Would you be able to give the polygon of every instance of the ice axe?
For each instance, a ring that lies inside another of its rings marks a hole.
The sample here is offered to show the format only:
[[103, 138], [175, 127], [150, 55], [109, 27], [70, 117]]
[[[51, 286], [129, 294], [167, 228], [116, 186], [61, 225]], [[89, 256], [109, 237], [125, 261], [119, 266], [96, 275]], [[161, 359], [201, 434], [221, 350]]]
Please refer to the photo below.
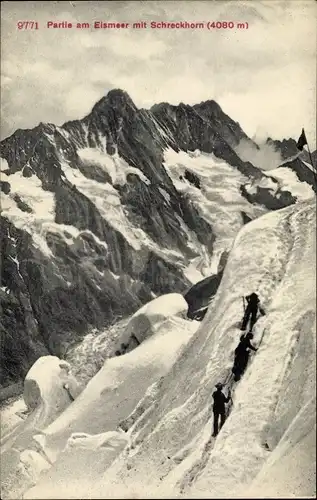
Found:
[[228, 390], [228, 394], [229, 400], [232, 404], [233, 402], [232, 395], [230, 387]]
[[[244, 318], [246, 310], [245, 302], [245, 298], [243, 295], [242, 299], [243, 303], [243, 310], [244, 312], [243, 317]], [[240, 328], [242, 327], [243, 321], [244, 320], [242, 319], [240, 323]]]

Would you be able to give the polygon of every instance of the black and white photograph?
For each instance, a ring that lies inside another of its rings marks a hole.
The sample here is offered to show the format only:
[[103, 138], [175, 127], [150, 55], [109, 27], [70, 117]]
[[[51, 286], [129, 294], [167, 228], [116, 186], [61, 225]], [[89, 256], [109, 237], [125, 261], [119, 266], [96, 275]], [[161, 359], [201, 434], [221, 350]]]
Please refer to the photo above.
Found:
[[317, 184], [316, 97], [317, 2], [313, 0], [187, 0], [73, 1], [1, 1], [0, 333], [0, 483], [2, 500], [125, 499], [316, 498], [316, 202]]

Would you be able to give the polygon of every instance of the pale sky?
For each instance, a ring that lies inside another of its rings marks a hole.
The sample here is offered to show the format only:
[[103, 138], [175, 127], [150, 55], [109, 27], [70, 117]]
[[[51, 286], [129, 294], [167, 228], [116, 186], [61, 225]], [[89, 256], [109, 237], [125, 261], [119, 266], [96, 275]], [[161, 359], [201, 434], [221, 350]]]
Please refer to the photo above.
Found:
[[[70, 119], [79, 119], [89, 113], [93, 105], [112, 88], [120, 88], [127, 91], [137, 106], [148, 108], [155, 103], [161, 102], [194, 104], [209, 99], [215, 99], [225, 112], [238, 122], [250, 137], [255, 135], [259, 139], [268, 135], [278, 139], [293, 137], [297, 139], [303, 126], [313, 151], [316, 140], [316, 37], [317, 3], [313, 0], [187, 1], [160, 1], [2, 2], [1, 68], [2, 106], [1, 137], [6, 137], [19, 128], [32, 128], [40, 122], [50, 122], [59, 125]], [[144, 29], [110, 30], [47, 29], [47, 21], [92, 22], [99, 20], [107, 22], [168, 21], [236, 21], [249, 23], [249, 30], [218, 30]], [[15, 23], [22, 20], [33, 20], [39, 23], [39, 30], [18, 30]]]

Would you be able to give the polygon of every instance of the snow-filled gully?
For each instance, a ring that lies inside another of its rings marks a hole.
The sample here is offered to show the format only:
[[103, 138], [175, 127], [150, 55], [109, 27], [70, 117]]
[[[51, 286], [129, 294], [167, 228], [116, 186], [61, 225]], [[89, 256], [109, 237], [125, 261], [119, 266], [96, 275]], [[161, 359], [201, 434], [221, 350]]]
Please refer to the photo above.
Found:
[[[307, 207], [303, 207], [296, 213], [285, 218], [282, 224], [282, 233], [285, 237], [283, 244], [288, 246], [284, 256], [283, 261], [279, 261], [279, 265], [272, 274], [279, 277], [277, 282], [273, 279], [264, 280], [258, 290], [260, 297], [266, 296], [268, 300], [267, 307], [269, 311], [269, 316], [262, 319], [260, 324], [255, 326], [255, 344], [263, 346], [256, 355], [258, 363], [261, 355], [274, 358], [275, 351], [279, 353], [275, 360], [284, 359], [276, 373], [276, 378], [271, 382], [276, 391], [270, 393], [271, 399], [267, 399], [264, 407], [268, 413], [267, 425], [263, 426], [261, 444], [267, 449], [267, 443], [272, 422], [280, 396], [280, 389], [291, 367], [294, 354], [294, 347], [298, 339], [300, 328], [298, 324], [294, 328], [292, 334], [283, 336], [280, 331], [272, 328], [277, 320], [279, 303], [285, 292], [285, 282], [290, 281], [287, 277], [292, 277], [292, 269], [300, 262], [305, 262], [306, 252], [304, 242], [309, 241], [309, 234], [310, 227], [307, 220]], [[202, 473], [215, 443], [211, 441], [206, 443], [200, 462], [195, 464], [193, 468], [186, 473], [186, 481], [182, 485], [183, 490], [198, 478]], [[244, 381], [242, 380], [238, 385], [229, 382], [228, 386], [234, 390], [233, 385], [237, 388]], [[245, 373], [245, 378], [250, 380], [250, 371]], [[284, 326], [287, 330], [287, 313]], [[209, 471], [212, 466], [209, 461]], [[280, 356], [283, 349], [284, 355]], [[282, 277], [284, 283], [281, 285]], [[274, 449], [272, 445], [270, 452]]]
[[[298, 253], [302, 248], [302, 242], [306, 235], [302, 235], [303, 225], [303, 220], [307, 215], [305, 207], [295, 215], [291, 214], [280, 222], [278, 229], [284, 237], [280, 244], [280, 248], [277, 248], [277, 255], [283, 255], [283, 259], [277, 259], [271, 258], [270, 262], [270, 266], [259, 283], [257, 290], [267, 309], [274, 300], [274, 295], [278, 294], [282, 278], [286, 275], [298, 258]], [[206, 465], [215, 444], [216, 438], [211, 437], [212, 427], [210, 424], [210, 433], [205, 436], [205, 440], [200, 445], [201, 455], [190, 467], [177, 483], [177, 486], [182, 494], [185, 494], [192, 485], [202, 473]], [[259, 348], [264, 340], [266, 331], [269, 324], [273, 322], [270, 315], [270, 319], [264, 318], [261, 322], [261, 326], [255, 326], [255, 344]], [[285, 345], [285, 352], [290, 354], [286, 359], [284, 367], [279, 375], [279, 381], [277, 381], [277, 387], [279, 387], [290, 365], [291, 361], [290, 357], [292, 352], [291, 346], [296, 340], [296, 334], [289, 338], [289, 343]], [[236, 386], [241, 382], [235, 383], [230, 369], [225, 374], [224, 383], [227, 389], [231, 390], [232, 396], [234, 396]], [[279, 392], [272, 401], [270, 410], [273, 417], [278, 401]], [[268, 448], [266, 436], [269, 429], [263, 431], [262, 446]], [[232, 409], [232, 402], [229, 402], [227, 410], [227, 421]], [[248, 371], [254, 355], [252, 352], [252, 357], [250, 357], [247, 369]], [[274, 311], [271, 308], [270, 313]], [[166, 477], [167, 473], [161, 479]]]
[[[285, 236], [283, 241], [281, 241], [281, 246], [283, 246], [284, 252], [280, 252], [281, 248], [277, 248], [277, 253], [284, 256], [283, 260], [277, 260], [273, 258], [270, 261], [270, 267], [264, 275], [257, 289], [267, 307], [273, 300], [274, 294], [278, 292], [279, 285], [288, 268], [292, 265], [292, 260], [289, 262], [289, 257], [297, 248], [301, 239], [297, 234], [298, 222], [293, 229], [290, 219], [292, 214], [280, 222], [281, 232]], [[215, 443], [216, 439], [211, 436], [212, 428], [210, 425], [210, 434], [206, 441], [200, 445], [201, 453], [200, 458], [196, 460], [182, 478], [177, 485], [183, 495], [202, 472], [208, 460]], [[258, 348], [262, 344], [267, 324], [263, 321], [260, 329], [255, 326], [255, 342]], [[227, 370], [224, 381], [226, 388], [231, 390], [232, 396], [234, 396], [235, 388], [238, 383], [234, 382], [231, 370]], [[227, 410], [227, 419], [229, 418], [232, 407], [232, 402], [229, 402]], [[250, 357], [247, 369], [249, 368], [254, 354]], [[272, 411], [273, 415], [277, 401], [274, 401]], [[272, 267], [275, 261], [278, 263], [273, 270]], [[298, 219], [302, 212], [299, 212]], [[283, 378], [284, 374], [280, 376]]]

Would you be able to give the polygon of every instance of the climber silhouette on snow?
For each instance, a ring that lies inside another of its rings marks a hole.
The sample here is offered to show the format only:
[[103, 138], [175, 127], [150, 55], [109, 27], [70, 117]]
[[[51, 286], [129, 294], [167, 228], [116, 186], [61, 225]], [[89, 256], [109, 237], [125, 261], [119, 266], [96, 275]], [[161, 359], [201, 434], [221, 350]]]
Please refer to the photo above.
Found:
[[[251, 317], [249, 333], [241, 335], [239, 344], [235, 350], [235, 356], [234, 365], [231, 372], [234, 374], [234, 380], [237, 381], [241, 378], [248, 364], [250, 350], [257, 351], [257, 350], [251, 343], [251, 339], [253, 339], [252, 329], [256, 321], [258, 311], [265, 316], [265, 312], [261, 306], [259, 298], [257, 294], [253, 292], [250, 295], [246, 296], [247, 306], [244, 311], [244, 315], [241, 326], [241, 330], [246, 330], [248, 323]], [[213, 412], [214, 420], [213, 437], [217, 436], [219, 431], [225, 422], [226, 418], [226, 411], [225, 404], [230, 402], [231, 397], [231, 393], [229, 388], [227, 397], [222, 393], [223, 384], [219, 383], [215, 385], [217, 389], [213, 394]], [[219, 424], [219, 416], [220, 418], [220, 427]]]
[[246, 330], [246, 328], [250, 318], [251, 316], [250, 328], [251, 332], [256, 321], [257, 317], [258, 309], [262, 315], [266, 315], [263, 309], [260, 305], [260, 301], [258, 295], [254, 292], [249, 295], [245, 297], [247, 302], [247, 306], [245, 310], [243, 319], [242, 321], [241, 330]]
[[231, 398], [230, 388], [228, 391], [228, 395], [227, 397], [222, 393], [223, 384], [219, 383], [216, 386], [217, 390], [212, 394], [214, 402], [213, 405], [214, 427], [213, 435], [214, 437], [218, 434], [218, 430], [219, 416], [220, 418], [220, 430], [224, 423], [226, 418], [225, 403], [228, 403]]
[[249, 350], [258, 351], [250, 342], [253, 337], [253, 333], [249, 332], [246, 336], [242, 335], [240, 338], [240, 342], [235, 351], [235, 356], [234, 365], [232, 371], [234, 375], [234, 380], [239, 381], [244, 372], [247, 366], [249, 358]]

